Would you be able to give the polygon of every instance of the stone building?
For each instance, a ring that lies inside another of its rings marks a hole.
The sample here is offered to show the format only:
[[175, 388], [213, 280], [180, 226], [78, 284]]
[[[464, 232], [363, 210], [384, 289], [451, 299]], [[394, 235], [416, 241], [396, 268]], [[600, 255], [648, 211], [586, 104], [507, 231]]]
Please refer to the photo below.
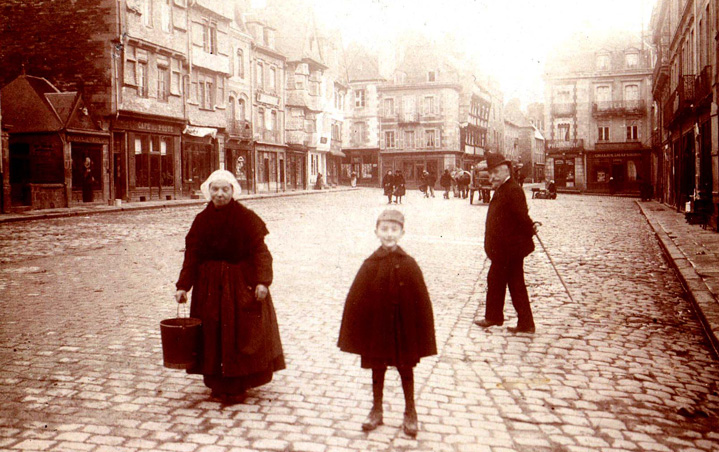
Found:
[[379, 155], [380, 151], [379, 136], [379, 87], [386, 81], [380, 73], [377, 57], [370, 54], [367, 50], [355, 45], [347, 49], [344, 65], [347, 75], [349, 87], [348, 98], [345, 104], [345, 119], [343, 137], [343, 152], [346, 156], [342, 162], [340, 181], [346, 183], [350, 183], [353, 172], [357, 178], [357, 184], [373, 186], [379, 186], [381, 182], [381, 176], [379, 172]]
[[716, 64], [718, 55], [716, 51], [717, 16], [716, 3], [705, 0], [658, 0], [652, 17], [651, 26], [652, 41], [656, 51], [652, 78], [654, 103], [651, 178], [655, 197], [681, 211], [702, 216], [715, 231], [719, 228], [719, 161], [715, 91], [717, 80]]
[[402, 171], [408, 185], [418, 185], [424, 169], [439, 176], [446, 169], [452, 170], [463, 166], [463, 153], [460, 149], [460, 99], [462, 88], [460, 76], [456, 69], [446, 63], [438, 52], [427, 43], [416, 43], [407, 49], [403, 60], [395, 71], [392, 79], [379, 87], [380, 145], [380, 175], [390, 171]]
[[545, 91], [546, 102], [547, 154], [547, 174], [556, 181], [558, 188], [603, 192], [617, 191], [638, 194], [642, 181], [649, 178], [649, 155], [651, 139], [650, 120], [651, 77], [650, 52], [636, 36], [616, 34], [610, 38], [592, 38], [574, 41], [573, 47], [564, 49], [568, 52], [556, 55], [548, 61]]
[[230, 73], [227, 83], [227, 119], [224, 168], [233, 173], [244, 192], [255, 192], [254, 173], [253, 123], [251, 74], [250, 63], [252, 52], [252, 37], [246, 27], [242, 12], [238, 5], [235, 10], [234, 19], [230, 24]]
[[492, 102], [490, 93], [477, 82], [475, 77], [468, 75], [464, 80], [462, 93], [460, 99], [460, 150], [464, 156], [462, 168], [469, 171], [473, 165], [486, 158], [486, 154], [488, 150], [489, 117], [491, 110]]
[[253, 37], [251, 62], [253, 126], [254, 134], [254, 160], [256, 192], [279, 192], [287, 189], [286, 164], [288, 155], [285, 141], [286, 57], [277, 49], [275, 40], [276, 30], [270, 24], [258, 19], [247, 20], [246, 26]]

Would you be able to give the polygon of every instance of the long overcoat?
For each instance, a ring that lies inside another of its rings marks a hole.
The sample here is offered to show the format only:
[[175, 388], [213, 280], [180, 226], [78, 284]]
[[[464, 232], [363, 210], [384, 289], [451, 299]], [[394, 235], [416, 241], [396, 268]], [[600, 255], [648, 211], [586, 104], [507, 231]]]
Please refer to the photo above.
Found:
[[496, 190], [489, 204], [486, 220], [485, 237], [484, 245], [487, 256], [492, 260], [524, 258], [534, 250], [533, 233], [533, 222], [528, 213], [528, 208], [524, 191], [511, 177]]
[[340, 350], [361, 355], [363, 363], [381, 363], [394, 366], [415, 366], [422, 357], [437, 354], [432, 306], [422, 273], [415, 260], [400, 248], [390, 251], [380, 247], [361, 266], [350, 289], [345, 303], [338, 343]]
[[185, 257], [179, 279], [176, 285], [178, 289], [193, 289], [190, 315], [202, 320], [203, 347], [198, 366], [188, 369], [188, 373], [229, 377], [242, 377], [258, 373], [283, 369], [285, 365], [274, 306], [270, 295], [263, 301], [255, 300], [254, 291], [257, 284], [270, 285], [273, 277], [271, 255], [264, 242], [264, 237], [268, 232], [264, 222], [251, 210], [233, 200], [225, 207], [217, 210], [211, 202], [196, 217], [186, 238]]
[[395, 176], [390, 174], [386, 174], [382, 179], [382, 183], [384, 191], [384, 196], [388, 196], [392, 195], [394, 191], [395, 181]]

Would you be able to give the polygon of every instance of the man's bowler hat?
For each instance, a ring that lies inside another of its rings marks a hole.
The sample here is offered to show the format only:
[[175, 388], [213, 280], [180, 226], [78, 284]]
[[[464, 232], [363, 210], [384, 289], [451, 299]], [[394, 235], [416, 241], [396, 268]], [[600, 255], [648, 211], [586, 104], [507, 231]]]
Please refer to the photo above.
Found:
[[490, 171], [495, 168], [505, 163], [511, 170], [511, 161], [506, 159], [502, 154], [496, 153], [488, 153], [486, 158], [487, 166], [487, 170]]

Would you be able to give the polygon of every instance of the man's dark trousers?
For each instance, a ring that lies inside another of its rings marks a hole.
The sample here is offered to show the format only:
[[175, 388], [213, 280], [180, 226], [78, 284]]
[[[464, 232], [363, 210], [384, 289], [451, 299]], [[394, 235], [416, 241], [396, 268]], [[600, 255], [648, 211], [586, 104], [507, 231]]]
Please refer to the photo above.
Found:
[[492, 261], [489, 269], [485, 319], [493, 323], [502, 324], [504, 320], [504, 306], [507, 286], [510, 293], [513, 305], [518, 315], [518, 328], [534, 328], [534, 323], [527, 290], [524, 279], [523, 264], [524, 258], [520, 258], [500, 259]]

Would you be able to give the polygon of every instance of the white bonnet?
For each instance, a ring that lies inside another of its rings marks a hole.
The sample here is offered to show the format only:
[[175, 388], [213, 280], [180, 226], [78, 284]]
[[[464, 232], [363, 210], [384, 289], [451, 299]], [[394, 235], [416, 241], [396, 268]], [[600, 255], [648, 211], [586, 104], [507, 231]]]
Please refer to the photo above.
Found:
[[233, 199], [238, 200], [241, 193], [241, 188], [235, 176], [230, 172], [226, 170], [216, 170], [209, 176], [205, 182], [203, 182], [200, 188], [206, 200], [211, 201], [210, 190], [210, 184], [217, 181], [226, 181], [231, 184], [233, 191]]

